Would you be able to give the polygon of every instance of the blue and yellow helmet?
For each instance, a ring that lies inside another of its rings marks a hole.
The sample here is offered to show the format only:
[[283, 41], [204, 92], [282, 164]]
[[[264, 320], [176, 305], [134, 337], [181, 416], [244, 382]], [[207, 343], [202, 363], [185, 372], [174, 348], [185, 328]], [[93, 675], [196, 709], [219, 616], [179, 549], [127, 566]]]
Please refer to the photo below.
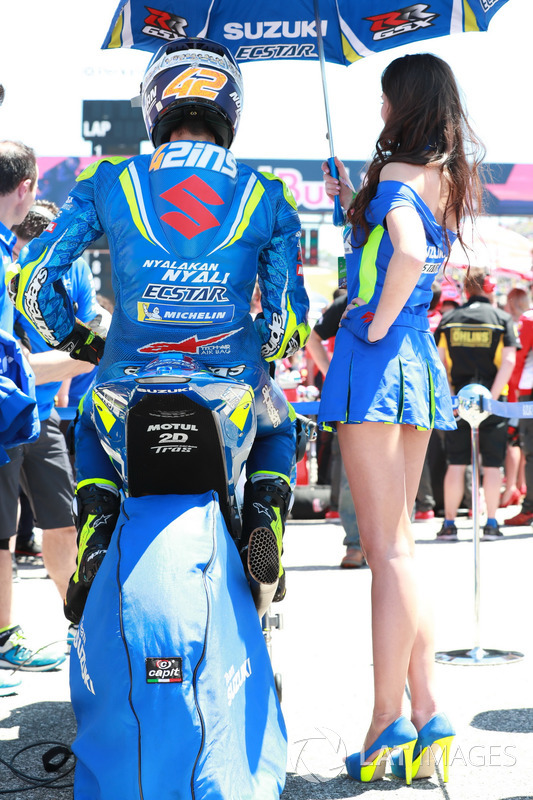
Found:
[[172, 130], [180, 125], [195, 118], [200, 119], [212, 130], [216, 143], [226, 148], [230, 147], [238, 127], [243, 99], [242, 74], [234, 58], [224, 46], [210, 40], [197, 38], [181, 38], [160, 48], [148, 65], [141, 88], [142, 106], [143, 115], [148, 134], [155, 147], [169, 141]]

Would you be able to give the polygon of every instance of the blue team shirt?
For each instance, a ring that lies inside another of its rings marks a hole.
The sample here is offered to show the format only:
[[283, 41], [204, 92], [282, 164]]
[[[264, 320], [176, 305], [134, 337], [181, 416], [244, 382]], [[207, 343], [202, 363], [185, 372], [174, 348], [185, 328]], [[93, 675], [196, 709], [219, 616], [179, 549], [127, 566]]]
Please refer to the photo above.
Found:
[[0, 330], [13, 335], [13, 305], [8, 297], [5, 285], [5, 281], [6, 267], [12, 263], [12, 254], [14, 245], [16, 241], [16, 235], [12, 232], [0, 221], [0, 256], [1, 260], [0, 271]]
[[[432, 285], [447, 254], [448, 250], [442, 226], [437, 222], [433, 214], [421, 197], [409, 186], [401, 182], [388, 180], [379, 183], [376, 194], [369, 204], [365, 215], [372, 231], [364, 247], [357, 246], [364, 238], [363, 230], [359, 230], [355, 233], [348, 227], [345, 245], [349, 299], [359, 297], [366, 301], [373, 310], [377, 307], [383, 288], [388, 266], [393, 253], [393, 246], [386, 227], [386, 216], [393, 209], [402, 206], [414, 207], [422, 222], [426, 236], [427, 250], [426, 260], [415, 288], [404, 306], [404, 310], [415, 314], [426, 315], [433, 295]], [[456, 234], [448, 230], [451, 245], [455, 239]]]

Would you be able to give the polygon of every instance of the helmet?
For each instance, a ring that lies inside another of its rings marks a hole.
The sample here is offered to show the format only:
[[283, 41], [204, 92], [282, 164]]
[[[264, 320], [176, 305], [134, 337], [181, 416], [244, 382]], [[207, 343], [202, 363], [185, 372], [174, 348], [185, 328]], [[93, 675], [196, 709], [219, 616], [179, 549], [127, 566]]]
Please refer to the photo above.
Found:
[[149, 136], [155, 147], [169, 141], [172, 130], [189, 118], [204, 121], [212, 130], [216, 143], [226, 148], [230, 147], [238, 126], [243, 96], [242, 77], [239, 67], [230, 52], [222, 45], [206, 39], [192, 38], [181, 38], [160, 48], [149, 64], [141, 86], [142, 107], [144, 120]]

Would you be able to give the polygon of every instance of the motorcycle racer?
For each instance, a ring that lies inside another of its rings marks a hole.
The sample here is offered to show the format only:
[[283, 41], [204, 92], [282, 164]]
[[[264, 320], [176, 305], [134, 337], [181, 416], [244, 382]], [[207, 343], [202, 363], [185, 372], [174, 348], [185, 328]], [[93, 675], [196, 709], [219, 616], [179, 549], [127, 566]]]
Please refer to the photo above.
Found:
[[[70, 352], [72, 357], [99, 363], [96, 383], [107, 381], [163, 352], [188, 353], [209, 369], [228, 368], [230, 374], [254, 387], [258, 425], [256, 439], [248, 460], [240, 548], [252, 581], [271, 587], [271, 600], [283, 571], [280, 558], [283, 530], [291, 495], [289, 479], [295, 452], [295, 418], [278, 386], [269, 378], [268, 362], [294, 353], [308, 339], [308, 299], [303, 283], [299, 246], [300, 225], [294, 200], [281, 180], [237, 162], [229, 149], [238, 126], [242, 102], [242, 78], [236, 62], [224, 47], [208, 40], [182, 39], [161, 48], [149, 64], [141, 88], [143, 113], [148, 133], [156, 149], [153, 155], [103, 158], [83, 171], [60, 213], [46, 231], [20, 254], [20, 272], [10, 283], [17, 307], [52, 346]], [[91, 417], [91, 399], [87, 396], [76, 432], [78, 563], [67, 593], [65, 614], [73, 622], [79, 621], [91, 582], [107, 549], [120, 507], [118, 477], [100, 444]], [[105, 340], [76, 319], [71, 302], [62, 287], [61, 277], [87, 246], [105, 232], [111, 253], [115, 311]], [[257, 276], [261, 290], [263, 314], [254, 321], [248, 311]]]

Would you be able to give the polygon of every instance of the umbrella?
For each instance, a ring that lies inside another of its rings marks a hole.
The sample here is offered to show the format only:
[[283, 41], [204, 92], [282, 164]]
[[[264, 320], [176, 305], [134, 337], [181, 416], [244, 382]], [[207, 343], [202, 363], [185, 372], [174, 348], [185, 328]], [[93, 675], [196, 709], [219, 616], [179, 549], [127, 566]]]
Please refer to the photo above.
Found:
[[[157, 7], [145, 5], [146, 0], [120, 0], [102, 47], [106, 49], [130, 47], [155, 52], [164, 44], [185, 36], [208, 38], [224, 44], [233, 54], [237, 61], [248, 62], [271, 60], [320, 60], [330, 154], [329, 163], [332, 174], [336, 174], [325, 70], [325, 61], [347, 66], [368, 55], [412, 42], [444, 36], [464, 31], [485, 31], [494, 15], [508, 0], [432, 0], [426, 3], [417, 2], [398, 8], [392, 0], [247, 0], [153, 0]], [[343, 215], [337, 198], [334, 215], [334, 224], [343, 224]]]

